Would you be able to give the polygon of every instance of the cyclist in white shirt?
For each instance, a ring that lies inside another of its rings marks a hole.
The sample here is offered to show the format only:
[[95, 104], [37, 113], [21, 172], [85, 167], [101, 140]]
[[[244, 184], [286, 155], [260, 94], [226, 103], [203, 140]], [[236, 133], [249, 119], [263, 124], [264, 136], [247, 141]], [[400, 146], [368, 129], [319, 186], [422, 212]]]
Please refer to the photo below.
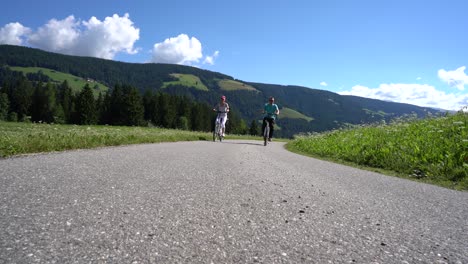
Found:
[[222, 95], [224, 96], [221, 96], [220, 101], [213, 109], [213, 111], [217, 112], [218, 114], [216, 118], [216, 122], [220, 122], [220, 123], [222, 127], [222, 136], [225, 137], [225, 126], [227, 119], [227, 114], [229, 111], [229, 106], [227, 102], [226, 101], [226, 96]]

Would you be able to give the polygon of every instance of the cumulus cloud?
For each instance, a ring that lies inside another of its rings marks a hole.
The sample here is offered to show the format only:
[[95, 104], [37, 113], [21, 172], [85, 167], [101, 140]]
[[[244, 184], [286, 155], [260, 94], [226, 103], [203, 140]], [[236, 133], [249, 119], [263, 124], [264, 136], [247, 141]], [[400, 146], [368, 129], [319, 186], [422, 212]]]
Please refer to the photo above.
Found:
[[180, 34], [179, 36], [167, 39], [160, 43], [155, 43], [153, 50], [152, 62], [161, 63], [166, 63], [181, 64], [190, 65], [194, 63], [198, 63], [203, 56], [202, 53], [202, 47], [201, 43], [197, 38], [193, 37], [189, 38], [189, 36], [185, 34]]
[[435, 87], [425, 84], [382, 84], [377, 88], [371, 88], [359, 85], [355, 86], [349, 91], [340, 92], [341, 95], [351, 95], [388, 101], [411, 104], [426, 107], [439, 108], [447, 110], [455, 110], [457, 111], [468, 104], [468, 94], [460, 95], [452, 94], [448, 94], [442, 91], [437, 90]]
[[323, 80], [320, 84], [321, 86], [325, 86], [325, 87], [329, 85], [325, 82]]
[[39, 28], [37, 32], [32, 33], [29, 37], [28, 42], [32, 45], [41, 49], [60, 53], [73, 54], [75, 46], [76, 40], [80, 35], [79, 26], [79, 22], [76, 22], [74, 16], [69, 16], [63, 20], [52, 19], [45, 25]]
[[134, 54], [138, 52], [133, 46], [135, 42], [139, 39], [139, 29], [133, 26], [133, 22], [129, 19], [129, 15], [125, 14], [122, 18], [115, 14], [111, 17], [106, 17], [104, 21], [100, 21], [96, 17], [92, 17], [89, 21], [82, 22], [86, 29], [83, 33], [77, 45], [77, 51], [83, 54], [89, 54], [90, 56], [110, 59], [114, 57], [116, 53], [124, 51], [129, 54]]
[[464, 85], [468, 83], [468, 77], [464, 72], [466, 68], [467, 67], [463, 66], [453, 71], [447, 71], [443, 69], [438, 70], [438, 75], [440, 79], [448, 84], [452, 87], [456, 87], [460, 90], [464, 90]]
[[[106, 17], [103, 22], [95, 17], [91, 17], [88, 21], [82, 21], [76, 20], [74, 16], [69, 16], [63, 20], [51, 19], [48, 23], [41, 27], [35, 32], [23, 27], [19, 24], [10, 26], [15, 23], [10, 23], [0, 30], [0, 44], [3, 39], [12, 39], [16, 41], [14, 45], [24, 45], [26, 42], [35, 47], [49, 51], [71, 55], [90, 56], [108, 59], [112, 59], [117, 53], [122, 52], [133, 54], [137, 52], [133, 45], [139, 38], [139, 29], [134, 27], [133, 23], [130, 19], [128, 13], [121, 17], [115, 14], [111, 17]], [[25, 35], [25, 42], [19, 37]], [[16, 32], [11, 28], [17, 28]], [[8, 36], [18, 36], [15, 38]]]
[[214, 61], [219, 55], [219, 51], [215, 51], [213, 55], [211, 56], [206, 56], [205, 61], [204, 59], [204, 64], [207, 64], [214, 65]]
[[32, 30], [27, 27], [25, 27], [21, 24], [17, 22], [15, 23], [10, 23], [5, 25], [4, 27], [0, 28], [0, 44], [19, 45], [23, 44], [23, 38], [28, 35], [31, 31]]

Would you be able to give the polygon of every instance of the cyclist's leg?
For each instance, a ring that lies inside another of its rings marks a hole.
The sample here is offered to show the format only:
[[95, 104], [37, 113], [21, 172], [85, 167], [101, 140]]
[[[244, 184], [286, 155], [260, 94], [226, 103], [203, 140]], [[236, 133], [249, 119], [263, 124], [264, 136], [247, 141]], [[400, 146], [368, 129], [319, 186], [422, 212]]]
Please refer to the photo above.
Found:
[[268, 119], [270, 128], [269, 135], [269, 139], [271, 142], [272, 136], [273, 138], [274, 128], [275, 120], [272, 118], [271, 118], [269, 120]]
[[227, 117], [221, 119], [222, 134], [223, 138], [225, 135], [225, 126], [227, 119]]

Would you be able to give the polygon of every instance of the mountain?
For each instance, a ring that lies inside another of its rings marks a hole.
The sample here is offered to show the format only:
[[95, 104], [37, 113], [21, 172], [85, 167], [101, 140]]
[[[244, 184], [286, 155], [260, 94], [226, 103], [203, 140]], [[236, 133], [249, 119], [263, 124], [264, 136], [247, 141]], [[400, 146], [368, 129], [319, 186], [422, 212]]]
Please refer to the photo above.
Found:
[[439, 110], [411, 105], [384, 101], [353, 96], [344, 96], [328, 91], [298, 86], [248, 82], [236, 79], [231, 76], [194, 67], [173, 64], [139, 63], [127, 63], [96, 58], [64, 55], [26, 47], [7, 45], [0, 45], [0, 66], [19, 67], [38, 67], [93, 80], [109, 87], [119, 84], [130, 85], [139, 89], [142, 93], [147, 90], [162, 91], [172, 94], [186, 96], [194, 100], [214, 105], [222, 94], [226, 95], [232, 110], [239, 112], [248, 125], [253, 120], [261, 119], [261, 109], [269, 96], [274, 96], [279, 107], [284, 110], [278, 121], [278, 136], [289, 137], [299, 133], [318, 132], [339, 128], [348, 124], [366, 124], [374, 122], [387, 121], [397, 117], [413, 114], [419, 117], [424, 117], [429, 114], [439, 114]]

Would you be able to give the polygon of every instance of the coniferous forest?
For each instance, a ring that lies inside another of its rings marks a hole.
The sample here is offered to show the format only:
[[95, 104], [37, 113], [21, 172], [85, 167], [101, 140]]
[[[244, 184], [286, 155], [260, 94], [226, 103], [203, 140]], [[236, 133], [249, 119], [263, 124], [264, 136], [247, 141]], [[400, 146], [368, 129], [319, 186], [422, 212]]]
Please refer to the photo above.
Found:
[[[74, 92], [66, 81], [60, 84], [52, 83], [47, 76], [40, 73], [30, 73], [25, 76], [22, 72], [13, 71], [6, 67], [0, 67], [0, 120], [15, 121], [24, 121], [65, 124], [92, 125], [154, 126], [167, 128], [196, 131], [212, 131], [215, 114], [212, 110], [212, 106], [202, 102], [197, 102], [186, 96], [174, 95], [158, 91], [147, 90], [142, 94], [138, 88], [126, 84], [116, 85], [106, 93], [96, 92], [97, 88], [87, 84], [78, 92]], [[227, 133], [244, 134], [257, 131], [248, 128], [244, 120], [240, 118], [238, 113], [232, 111], [227, 125]]]

